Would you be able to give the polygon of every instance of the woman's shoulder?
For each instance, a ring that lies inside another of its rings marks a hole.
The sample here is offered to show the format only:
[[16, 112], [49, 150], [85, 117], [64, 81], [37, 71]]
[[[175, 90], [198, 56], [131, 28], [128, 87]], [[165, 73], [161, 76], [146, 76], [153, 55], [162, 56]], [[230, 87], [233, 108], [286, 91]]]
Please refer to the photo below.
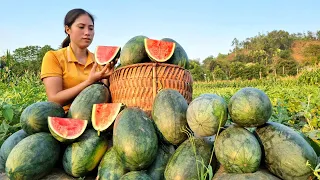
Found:
[[60, 61], [66, 58], [67, 54], [66, 51], [68, 50], [65, 48], [59, 48], [61, 49], [54, 50], [50, 50], [46, 52], [44, 58], [46, 58], [53, 59], [53, 58], [58, 60]]

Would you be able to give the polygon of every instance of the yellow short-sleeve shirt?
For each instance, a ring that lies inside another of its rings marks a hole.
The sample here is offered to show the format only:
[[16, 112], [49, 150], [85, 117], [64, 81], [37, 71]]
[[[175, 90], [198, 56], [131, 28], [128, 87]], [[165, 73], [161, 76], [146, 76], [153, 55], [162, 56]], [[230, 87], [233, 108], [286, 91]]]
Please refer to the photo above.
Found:
[[[41, 71], [41, 80], [46, 77], [53, 77], [51, 76], [61, 77], [63, 80], [63, 89], [67, 89], [75, 86], [87, 79], [95, 61], [93, 53], [88, 50], [88, 57], [85, 65], [78, 62], [70, 46], [54, 51], [52, 50], [47, 52], [44, 57], [42, 62]], [[69, 110], [70, 104], [65, 106], [64, 107], [65, 111]], [[101, 66], [97, 66], [97, 70], [101, 70]]]

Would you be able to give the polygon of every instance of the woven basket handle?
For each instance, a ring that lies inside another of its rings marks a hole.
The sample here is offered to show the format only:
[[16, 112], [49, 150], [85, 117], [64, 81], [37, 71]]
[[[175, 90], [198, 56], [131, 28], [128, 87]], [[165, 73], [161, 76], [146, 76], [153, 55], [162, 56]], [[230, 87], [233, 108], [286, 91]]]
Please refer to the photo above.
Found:
[[152, 69], [153, 74], [152, 77], [153, 81], [152, 79], [153, 84], [152, 88], [153, 92], [153, 100], [154, 100], [157, 94], [157, 71], [156, 66], [157, 68], [157, 63], [154, 63]]

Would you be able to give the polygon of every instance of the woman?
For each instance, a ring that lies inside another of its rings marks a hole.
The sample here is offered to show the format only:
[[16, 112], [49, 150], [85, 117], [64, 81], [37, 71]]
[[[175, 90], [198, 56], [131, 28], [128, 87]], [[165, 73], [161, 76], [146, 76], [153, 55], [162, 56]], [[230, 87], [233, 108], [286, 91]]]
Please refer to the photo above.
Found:
[[56, 51], [48, 51], [44, 56], [41, 69], [41, 79], [45, 86], [47, 96], [49, 101], [52, 101], [64, 106], [65, 111], [68, 111], [71, 103], [76, 96], [86, 87], [98, 81], [107, 79], [113, 73], [114, 62], [103, 67], [97, 65], [94, 59], [94, 55], [87, 49], [94, 37], [94, 19], [92, 15], [83, 9], [73, 9], [67, 13], [64, 20], [65, 32], [67, 35], [66, 39], [62, 42], [62, 48]]

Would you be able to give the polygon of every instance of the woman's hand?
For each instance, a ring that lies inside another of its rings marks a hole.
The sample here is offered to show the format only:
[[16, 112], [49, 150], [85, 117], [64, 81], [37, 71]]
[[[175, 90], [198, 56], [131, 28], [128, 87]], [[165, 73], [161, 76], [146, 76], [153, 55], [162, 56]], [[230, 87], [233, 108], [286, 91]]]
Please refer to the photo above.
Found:
[[114, 70], [114, 62], [112, 61], [113, 62], [106, 64], [108, 65], [105, 65], [101, 71], [96, 71], [98, 64], [95, 62], [90, 72], [89, 76], [87, 80], [89, 84], [91, 84], [95, 82], [100, 81], [100, 80], [108, 78], [113, 72]]

